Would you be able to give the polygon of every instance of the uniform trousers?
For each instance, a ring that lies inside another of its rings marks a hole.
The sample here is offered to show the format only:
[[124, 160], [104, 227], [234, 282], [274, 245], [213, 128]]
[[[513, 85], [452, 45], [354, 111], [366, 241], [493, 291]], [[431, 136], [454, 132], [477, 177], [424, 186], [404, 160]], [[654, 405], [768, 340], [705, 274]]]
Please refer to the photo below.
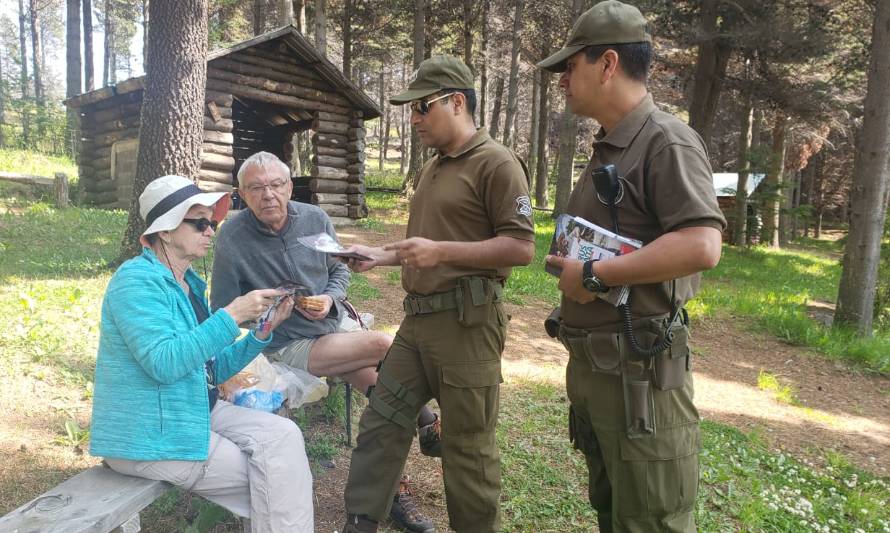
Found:
[[421, 407], [434, 397], [441, 408], [442, 463], [447, 507], [451, 528], [458, 532], [494, 532], [500, 528], [499, 500], [501, 489], [500, 457], [495, 434], [499, 405], [499, 385], [501, 381], [501, 354], [504, 347], [507, 319], [502, 303], [492, 303], [487, 320], [476, 326], [464, 326], [459, 323], [456, 309], [406, 316], [380, 369], [377, 383], [369, 398], [369, 404], [361, 418], [356, 447], [353, 451], [345, 498], [347, 514], [363, 515], [378, 522], [386, 517], [416, 429], [415, 421]]
[[656, 431], [654, 436], [628, 438], [621, 376], [594, 371], [590, 360], [586, 356], [570, 353], [566, 379], [570, 410], [570, 432], [576, 448], [585, 454], [589, 475], [589, 501], [597, 511], [600, 531], [631, 533], [676, 532], [695, 532], [694, 513], [699, 474], [698, 453], [700, 448], [699, 415], [693, 403], [693, 385], [691, 372], [686, 373], [684, 385], [665, 392], [652, 387]]
[[184, 490], [188, 490], [224, 507], [240, 517], [250, 517], [252, 533], [293, 532], [314, 532], [312, 479], [301, 431], [294, 422], [286, 418], [261, 411], [240, 407], [219, 399], [211, 414], [211, 429], [208, 459], [204, 461], [138, 461], [110, 458], [105, 459], [110, 467], [120, 473], [144, 478], [167, 481]]

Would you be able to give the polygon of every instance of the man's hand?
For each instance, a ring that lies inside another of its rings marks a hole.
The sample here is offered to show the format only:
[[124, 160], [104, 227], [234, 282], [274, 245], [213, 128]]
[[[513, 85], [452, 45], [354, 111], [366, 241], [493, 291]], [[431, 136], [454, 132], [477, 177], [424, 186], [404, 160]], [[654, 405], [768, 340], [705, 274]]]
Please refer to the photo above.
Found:
[[419, 237], [413, 237], [408, 239], [387, 245], [383, 249], [387, 251], [394, 251], [401, 265], [417, 268], [429, 268], [434, 267], [442, 263], [444, 258], [442, 248], [438, 242]]
[[300, 307], [296, 307], [297, 311], [309, 320], [320, 320], [324, 318], [328, 315], [333, 304], [333, 300], [331, 296], [327, 295], [319, 295], [313, 297], [324, 302], [324, 306], [318, 310], [311, 310]]
[[341, 261], [345, 262], [348, 267], [354, 272], [364, 272], [382, 264], [381, 260], [384, 253], [382, 248], [365, 246], [356, 244], [349, 247], [344, 250], [345, 253], [356, 253], [371, 258], [371, 261], [363, 261], [352, 258], [341, 258]]
[[558, 287], [564, 294], [569, 299], [582, 304], [588, 303], [596, 299], [597, 295], [584, 288], [582, 284], [583, 262], [580, 260], [551, 255], [547, 255], [546, 262], [550, 265], [562, 269], [559, 282]]

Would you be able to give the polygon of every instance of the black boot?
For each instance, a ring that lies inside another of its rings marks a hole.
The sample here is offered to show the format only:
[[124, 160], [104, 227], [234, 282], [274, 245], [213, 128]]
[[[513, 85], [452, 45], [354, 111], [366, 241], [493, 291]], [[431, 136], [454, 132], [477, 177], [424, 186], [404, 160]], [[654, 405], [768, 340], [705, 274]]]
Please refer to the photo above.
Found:
[[378, 527], [378, 523], [369, 519], [364, 516], [350, 514], [347, 516], [347, 520], [342, 530], [343, 533], [377, 533]]
[[425, 516], [418, 510], [409, 486], [409, 481], [408, 476], [403, 476], [400, 481], [398, 491], [394, 496], [393, 502], [390, 513], [390, 518], [394, 523], [408, 531], [416, 533], [435, 533], [435, 528], [431, 520]]

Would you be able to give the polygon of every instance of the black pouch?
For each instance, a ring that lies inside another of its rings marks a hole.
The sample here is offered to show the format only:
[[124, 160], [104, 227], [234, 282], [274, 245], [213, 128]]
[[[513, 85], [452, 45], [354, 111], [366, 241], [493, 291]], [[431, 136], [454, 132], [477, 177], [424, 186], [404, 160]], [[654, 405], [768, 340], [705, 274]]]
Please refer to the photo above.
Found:
[[480, 277], [464, 277], [459, 279], [459, 288], [460, 300], [458, 304], [458, 322], [465, 327], [477, 327], [487, 323], [492, 315], [492, 309], [494, 297], [494, 289], [491, 280]]
[[683, 386], [689, 366], [690, 351], [688, 345], [688, 330], [679, 313], [671, 329], [673, 341], [670, 347], [655, 357], [653, 367], [655, 385], [660, 390], [665, 391], [677, 389]]
[[555, 307], [544, 321], [544, 328], [549, 337], [553, 338], [557, 338], [559, 334], [559, 330], [561, 319], [561, 307]]
[[627, 430], [627, 437], [630, 439], [650, 437], [654, 436], [656, 432], [654, 398], [651, 383], [646, 372], [639, 363], [631, 363], [626, 365], [625, 372], [622, 373], [622, 380], [625, 408], [625, 418]]

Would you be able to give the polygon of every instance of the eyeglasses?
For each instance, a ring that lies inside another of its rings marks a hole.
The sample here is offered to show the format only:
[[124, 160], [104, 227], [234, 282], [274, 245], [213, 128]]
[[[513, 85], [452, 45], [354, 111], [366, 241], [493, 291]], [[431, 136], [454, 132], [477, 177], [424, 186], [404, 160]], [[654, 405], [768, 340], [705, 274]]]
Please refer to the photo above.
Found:
[[430, 104], [446, 98], [455, 94], [456, 93], [452, 92], [435, 98], [427, 101], [422, 100], [412, 101], [410, 105], [411, 110], [421, 115], [425, 115], [429, 113], [430, 109]]
[[243, 189], [247, 192], [252, 195], [258, 195], [264, 193], [267, 188], [276, 193], [283, 192], [288, 182], [286, 181], [277, 181], [267, 184], [260, 184], [252, 185]]
[[207, 230], [208, 227], [216, 231], [218, 226], [218, 222], [216, 221], [207, 219], [202, 217], [197, 219], [184, 218], [182, 222], [192, 225], [198, 232], [203, 233]]

